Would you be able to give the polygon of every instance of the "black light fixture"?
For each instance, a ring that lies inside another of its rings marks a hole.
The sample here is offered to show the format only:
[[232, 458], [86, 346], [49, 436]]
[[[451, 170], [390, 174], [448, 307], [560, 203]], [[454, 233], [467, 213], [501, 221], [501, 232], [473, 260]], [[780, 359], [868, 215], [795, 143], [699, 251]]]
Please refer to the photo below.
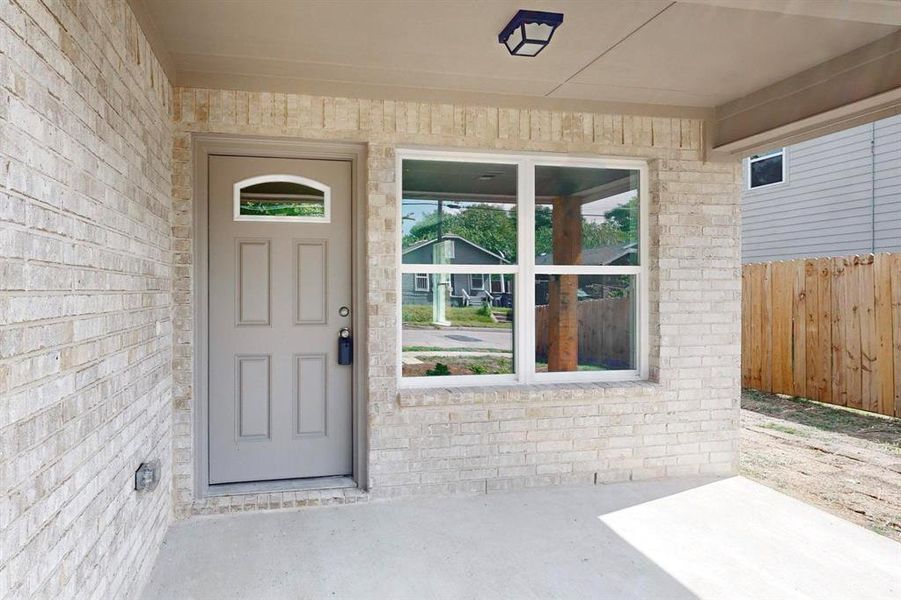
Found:
[[538, 11], [519, 10], [498, 36], [498, 41], [506, 46], [511, 55], [533, 57], [540, 53], [549, 43], [556, 29], [563, 21], [563, 14]]

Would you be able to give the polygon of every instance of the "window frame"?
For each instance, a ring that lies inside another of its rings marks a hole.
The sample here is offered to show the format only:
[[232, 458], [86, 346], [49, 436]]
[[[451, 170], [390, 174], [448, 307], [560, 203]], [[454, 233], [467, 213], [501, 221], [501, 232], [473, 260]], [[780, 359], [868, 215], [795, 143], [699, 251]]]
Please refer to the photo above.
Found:
[[[295, 175], [281, 174], [266, 174], [240, 180], [233, 185], [233, 221], [304, 223], [314, 223], [327, 224], [331, 222], [331, 190], [330, 186], [315, 180]], [[271, 183], [274, 182], [283, 182], [294, 183], [315, 189], [323, 192], [323, 216], [276, 216], [242, 215], [240, 211], [241, 192], [244, 188], [261, 183]]]
[[[470, 291], [485, 291], [485, 282], [486, 274], [476, 273], [469, 273], [469, 285]], [[481, 282], [478, 288], [474, 283], [473, 277], [479, 277]], [[486, 275], [490, 278], [490, 273]]]
[[[756, 155], [747, 158], [745, 167], [747, 187], [747, 191], [754, 191], [784, 184], [786, 180], [786, 168], [787, 158], [786, 147], [763, 154]], [[781, 156], [781, 179], [776, 182], [756, 186], [752, 186], [751, 171], [751, 164], [757, 162], [777, 156]]]
[[[395, 153], [396, 217], [400, 224], [403, 210], [403, 160], [412, 160], [517, 165], [517, 263], [500, 265], [432, 264], [404, 264], [403, 259], [402, 229], [395, 234], [398, 271], [395, 282], [398, 300], [397, 321], [396, 380], [399, 389], [499, 385], [527, 385], [543, 383], [570, 383], [643, 381], [649, 378], [649, 183], [647, 160], [593, 156], [522, 152], [498, 153], [458, 150], [414, 148], [397, 148]], [[403, 275], [409, 273], [427, 273], [470, 274], [475, 271], [484, 275], [513, 275], [513, 285], [506, 290], [514, 294], [513, 360], [514, 374], [464, 375], [403, 377], [401, 356], [403, 351], [402, 286]], [[638, 171], [639, 215], [639, 266], [603, 265], [536, 265], [534, 220], [535, 166], [551, 166]], [[535, 276], [540, 274], [635, 275], [635, 320], [633, 332], [636, 368], [631, 370], [585, 371], [539, 373], [535, 371]]]

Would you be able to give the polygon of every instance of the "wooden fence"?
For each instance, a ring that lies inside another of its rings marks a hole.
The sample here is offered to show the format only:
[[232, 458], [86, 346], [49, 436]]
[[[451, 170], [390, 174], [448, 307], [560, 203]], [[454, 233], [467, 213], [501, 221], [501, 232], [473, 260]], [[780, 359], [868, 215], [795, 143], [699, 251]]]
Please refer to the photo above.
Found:
[[[578, 305], [579, 337], [578, 357], [579, 364], [594, 365], [604, 364], [621, 366], [629, 364], [631, 355], [631, 335], [630, 331], [632, 299], [628, 297], [579, 301]], [[538, 305], [536, 309], [536, 355], [538, 360], [546, 361], [548, 349], [548, 305]]]
[[878, 254], [865, 256], [810, 259], [745, 265], [742, 272], [742, 381], [744, 386], [770, 392], [794, 395], [882, 414], [901, 417], [901, 254]]

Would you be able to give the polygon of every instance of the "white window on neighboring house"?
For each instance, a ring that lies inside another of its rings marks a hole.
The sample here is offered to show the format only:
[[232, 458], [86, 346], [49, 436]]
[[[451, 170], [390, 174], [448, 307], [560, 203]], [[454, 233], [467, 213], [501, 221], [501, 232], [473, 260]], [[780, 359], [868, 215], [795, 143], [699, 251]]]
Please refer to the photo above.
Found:
[[755, 189], [777, 184], [783, 183], [785, 179], [785, 149], [783, 148], [776, 151], [763, 154], [752, 155], [747, 162], [747, 180], [749, 189]]
[[405, 387], [636, 380], [648, 378], [648, 162], [640, 160], [579, 158], [551, 155], [397, 149], [398, 216], [401, 256], [399, 289], [413, 275], [417, 291], [430, 281], [432, 294], [402, 294], [399, 309], [400, 354], [397, 366], [398, 385]]
[[417, 291], [423, 291], [427, 292], [430, 288], [429, 275], [425, 273], [415, 273], [414, 290]]

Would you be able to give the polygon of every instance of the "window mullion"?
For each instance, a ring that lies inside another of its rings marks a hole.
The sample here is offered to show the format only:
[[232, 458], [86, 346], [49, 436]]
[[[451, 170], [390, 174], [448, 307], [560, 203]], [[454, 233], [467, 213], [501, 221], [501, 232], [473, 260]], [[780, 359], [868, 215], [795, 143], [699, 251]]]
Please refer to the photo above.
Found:
[[406, 263], [401, 265], [400, 271], [403, 273], [427, 273], [434, 274], [438, 273], [455, 274], [481, 274], [485, 275], [508, 274], [517, 274], [519, 271], [516, 265], [452, 264], [426, 264]]
[[520, 165], [518, 203], [518, 262], [520, 266], [520, 274], [518, 278], [517, 303], [515, 322], [516, 326], [516, 341], [517, 370], [520, 381], [530, 384], [534, 378], [535, 363], [534, 326], [535, 319], [534, 290], [534, 264], [535, 256], [534, 243], [534, 199], [535, 189], [533, 160], [524, 160]]

